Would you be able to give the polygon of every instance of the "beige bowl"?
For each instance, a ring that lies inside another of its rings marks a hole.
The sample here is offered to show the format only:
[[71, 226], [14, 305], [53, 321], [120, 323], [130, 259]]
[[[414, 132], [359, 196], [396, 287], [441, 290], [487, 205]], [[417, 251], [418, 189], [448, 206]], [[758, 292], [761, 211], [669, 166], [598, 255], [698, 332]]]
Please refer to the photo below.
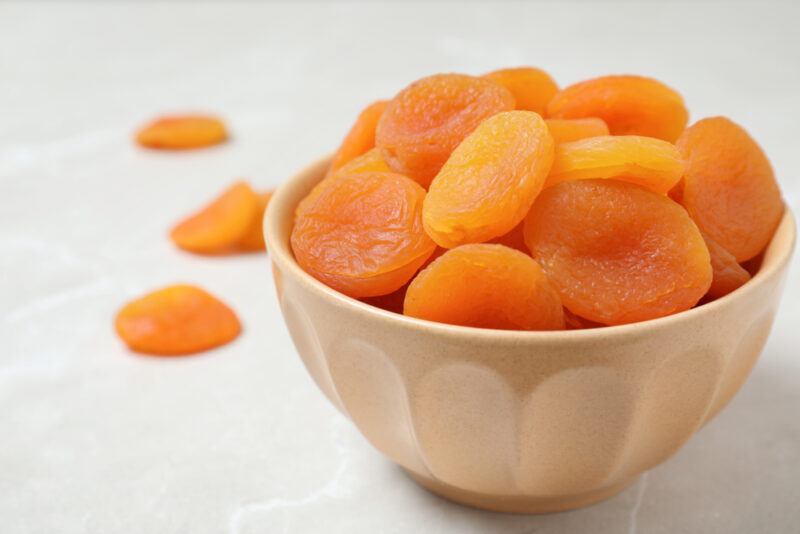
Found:
[[350, 418], [375, 447], [404, 468], [422, 486], [453, 501], [502, 512], [550, 512], [584, 506], [616, 494], [643, 472], [670, 457], [731, 399], [748, 375], [766, 342], [779, 301], [795, 236], [795, 225], [788, 209], [766, 253], [760, 270], [748, 284], [722, 299], [676, 315], [635, 324], [580, 331], [527, 332], [466, 328], [414, 319], [375, 308], [336, 292], [305, 273], [295, 262], [288, 242], [295, 206], [323, 176], [328, 160], [320, 161], [297, 174], [276, 192], [265, 218], [265, 231], [282, 311], [294, 343], [314, 381], [335, 406]]

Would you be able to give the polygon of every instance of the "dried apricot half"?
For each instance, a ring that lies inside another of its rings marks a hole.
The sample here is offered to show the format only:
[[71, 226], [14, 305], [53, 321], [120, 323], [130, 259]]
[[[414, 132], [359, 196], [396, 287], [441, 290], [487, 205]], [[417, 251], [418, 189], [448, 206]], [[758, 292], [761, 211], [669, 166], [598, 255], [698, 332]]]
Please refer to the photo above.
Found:
[[413, 317], [457, 325], [488, 328], [519, 330], [558, 330], [564, 328], [563, 311], [559, 295], [549, 282], [541, 268], [530, 256], [498, 244], [468, 244], [449, 250], [419, 273], [409, 285], [404, 302], [404, 313]]
[[724, 117], [713, 117], [700, 120], [685, 131], [676, 144], [686, 161], [686, 169], [682, 184], [681, 202], [701, 230], [736, 258], [737, 262], [743, 262], [757, 256], [768, 244], [780, 221], [784, 209], [780, 190], [769, 161], [760, 147], [741, 126]]
[[376, 145], [381, 148], [384, 159], [393, 171], [408, 176], [427, 187], [455, 148], [468, 135], [485, 119], [500, 112], [514, 109], [514, 97], [505, 87], [487, 79], [458, 74], [439, 74], [416, 81], [396, 95], [389, 103], [377, 126]]
[[667, 197], [630, 183], [613, 180], [600, 179], [562, 182], [541, 192], [525, 221], [525, 238], [534, 259], [538, 261], [560, 294], [565, 307], [578, 316], [595, 322], [612, 325], [648, 320], [689, 309], [705, 294], [713, 278], [709, 253], [699, 231], [684, 209]]
[[751, 277], [750, 273], [741, 266], [736, 260], [734, 256], [708, 236], [703, 234], [710, 256], [713, 275], [712, 283], [707, 292], [707, 296], [713, 298], [718, 298], [728, 294], [745, 284]]
[[678, 183], [684, 171], [684, 163], [681, 154], [673, 144], [656, 138], [639, 136], [599, 136], [556, 145], [554, 162], [546, 183], [547, 187], [563, 181], [592, 178], [613, 178], [638, 184], [659, 193], [665, 194]]
[[157, 355], [183, 355], [203, 351], [223, 345], [236, 338], [241, 330], [241, 325], [235, 313], [227, 306], [216, 298], [199, 287], [188, 285], [173, 285], [148, 294], [130, 302], [119, 311], [115, 320], [115, 328], [119, 336], [132, 350], [143, 353]]
[[484, 242], [507, 233], [523, 220], [533, 202], [543, 186], [552, 163], [554, 147], [552, 137], [542, 118], [533, 111], [510, 111], [497, 114], [486, 120], [458, 146], [432, 182], [423, 207], [423, 221], [427, 232], [438, 245], [449, 249], [462, 244]]
[[257, 193], [245, 182], [239, 181], [232, 185], [210, 204], [181, 222], [171, 230], [170, 237], [177, 246], [191, 252], [206, 254], [216, 254], [228, 251], [238, 245], [251, 229], [259, 214], [261, 202]]
[[547, 114], [549, 118], [570, 119], [590, 117], [599, 117], [605, 121], [613, 135], [643, 135], [674, 142], [684, 129], [688, 120], [688, 112], [680, 94], [657, 80], [641, 76], [627, 75], [611, 75], [588, 80], [567, 87], [554, 96], [550, 101], [547, 108]]
[[609, 130], [607, 125], [602, 119], [594, 117], [589, 117], [580, 119], [546, 119], [545, 121], [552, 136], [556, 144], [571, 142], [586, 138], [609, 135]]
[[378, 122], [389, 102], [381, 100], [371, 104], [360, 113], [355, 123], [351, 128], [333, 157], [331, 163], [331, 170], [335, 171], [350, 161], [375, 147], [375, 133]]
[[332, 176], [318, 193], [296, 213], [295, 224], [291, 234], [291, 244], [296, 260], [305, 271], [336, 290], [356, 298], [384, 295], [393, 292], [408, 282], [433, 251], [436, 245], [424, 232], [421, 215], [425, 191], [419, 184], [404, 176], [392, 173], [366, 172], [353, 174]]
[[484, 75], [484, 77], [506, 87], [514, 97], [516, 104], [516, 109], [531, 111], [544, 115], [547, 104], [554, 95], [558, 92], [559, 88], [551, 76], [541, 69], [530, 67], [516, 67], [496, 70]]
[[171, 149], [175, 150], [200, 148], [218, 144], [226, 140], [228, 136], [224, 123], [219, 118], [203, 115], [178, 115], [161, 117], [139, 130], [136, 135], [136, 140], [139, 145], [149, 148], [160, 149]]

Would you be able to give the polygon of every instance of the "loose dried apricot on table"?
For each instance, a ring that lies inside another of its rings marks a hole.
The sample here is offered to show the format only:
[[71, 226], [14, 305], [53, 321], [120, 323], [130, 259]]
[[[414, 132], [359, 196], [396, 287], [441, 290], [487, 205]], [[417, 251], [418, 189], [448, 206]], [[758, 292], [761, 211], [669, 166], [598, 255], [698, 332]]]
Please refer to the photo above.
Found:
[[543, 116], [548, 103], [559, 90], [557, 85], [550, 75], [541, 69], [530, 67], [516, 67], [496, 70], [484, 75], [484, 77], [506, 87], [514, 97], [516, 104], [516, 109], [521, 110], [533, 111]]
[[564, 181], [591, 178], [613, 178], [638, 184], [659, 193], [665, 194], [678, 183], [684, 171], [684, 163], [681, 154], [673, 144], [656, 138], [637, 136], [599, 136], [557, 145], [553, 165], [545, 187]]
[[780, 221], [784, 209], [780, 191], [769, 161], [757, 143], [738, 125], [724, 117], [713, 117], [699, 121], [686, 130], [676, 144], [686, 161], [685, 175], [682, 181], [680, 200], [700, 229], [723, 248], [732, 254], [739, 263], [757, 256], [768, 244]]
[[548, 118], [571, 119], [590, 117], [598, 117], [604, 120], [613, 135], [642, 135], [674, 142], [682, 132], [688, 120], [688, 113], [681, 97], [677, 92], [656, 80], [640, 76], [626, 75], [615, 75], [596, 78], [575, 84], [562, 90], [551, 99], [547, 107]]
[[440, 74], [418, 80], [398, 93], [389, 103], [378, 124], [376, 134], [376, 144], [381, 150], [385, 161], [393, 171], [410, 177], [426, 188], [455, 148], [468, 135], [484, 120], [500, 112], [514, 109], [514, 97], [505, 87], [487, 79], [458, 74]]
[[419, 184], [404, 176], [392, 173], [365, 172], [345, 175], [335, 174], [315, 197], [297, 211], [291, 237], [291, 244], [296, 260], [305, 271], [335, 289], [354, 298], [384, 295], [393, 292], [408, 282], [433, 251], [436, 246], [423, 230], [421, 214], [425, 191]]
[[525, 330], [559, 330], [564, 328], [563, 310], [559, 296], [540, 267], [530, 256], [499, 244], [468, 244], [449, 250], [419, 273], [410, 284], [405, 296], [404, 313], [413, 317], [457, 325], [487, 328]]
[[626, 182], [601, 179], [563, 182], [546, 189], [540, 194], [526, 219], [525, 238], [534, 259], [538, 261], [560, 294], [565, 307], [578, 316], [596, 322], [611, 325], [628, 323], [661, 317], [691, 308], [706, 292], [711, 284], [712, 274], [709, 252], [699, 231], [684, 209], [667, 197]]
[[545, 122], [556, 144], [565, 143], [582, 139], [606, 135], [610, 134], [608, 127], [603, 120], [595, 117], [589, 117], [580, 119], [546, 119]]
[[227, 343], [236, 338], [241, 330], [241, 325], [235, 313], [223, 303], [202, 289], [189, 285], [175, 285], [161, 289], [130, 302], [121, 309], [116, 316], [115, 327], [118, 334], [133, 351], [156, 355], [183, 355], [207, 350]]
[[541, 117], [537, 113], [526, 111], [510, 111], [497, 114], [481, 123], [455, 150], [432, 182], [423, 206], [423, 221], [427, 232], [438, 245], [449, 249], [462, 244], [484, 242], [508, 233], [524, 218], [543, 186], [552, 163], [554, 144], [550, 133]]
[[211, 116], [201, 115], [177, 115], [162, 117], [147, 125], [136, 133], [136, 140], [138, 144], [147, 148], [180, 150], [206, 147], [218, 144], [226, 140], [228, 136], [224, 123], [219, 119]]
[[256, 194], [258, 195], [258, 206], [256, 214], [251, 223], [249, 228], [244, 235], [234, 247], [243, 252], [259, 252], [267, 250], [263, 232], [263, 220], [264, 214], [273, 194], [273, 191], [264, 191]]
[[350, 161], [375, 147], [375, 133], [378, 122], [389, 102], [381, 100], [371, 104], [361, 112], [355, 123], [351, 128], [333, 157], [331, 164], [331, 172], [335, 171]]

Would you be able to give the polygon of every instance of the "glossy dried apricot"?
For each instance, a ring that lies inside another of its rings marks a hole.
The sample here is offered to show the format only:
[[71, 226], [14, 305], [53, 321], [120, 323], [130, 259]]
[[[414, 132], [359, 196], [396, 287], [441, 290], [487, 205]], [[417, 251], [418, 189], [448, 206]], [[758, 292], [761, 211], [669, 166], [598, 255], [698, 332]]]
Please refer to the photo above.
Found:
[[724, 117], [714, 117], [701, 120], [688, 128], [676, 143], [687, 163], [683, 181], [681, 202], [702, 231], [735, 257], [738, 262], [743, 262], [759, 254], [768, 244], [780, 221], [784, 209], [780, 191], [769, 161], [760, 147], [742, 127]]
[[703, 234], [710, 256], [713, 275], [712, 282], [707, 292], [707, 296], [713, 299], [721, 297], [737, 289], [749, 281], [751, 277], [750, 273], [739, 264], [731, 253], [726, 250], [707, 235]]
[[525, 238], [534, 259], [539, 262], [560, 294], [565, 307], [575, 314], [594, 322], [613, 325], [652, 319], [692, 308], [706, 292], [712, 280], [709, 252], [699, 231], [684, 209], [667, 197], [630, 183], [613, 180], [600, 179], [562, 182], [541, 192], [526, 219]]
[[229, 251], [238, 245], [251, 229], [258, 216], [260, 203], [259, 197], [247, 183], [240, 181], [231, 186], [210, 204], [181, 222], [172, 229], [170, 237], [177, 246], [188, 251], [205, 254], [216, 254]]
[[522, 221], [543, 185], [552, 164], [554, 145], [552, 138], [542, 118], [537, 113], [526, 111], [510, 111], [497, 114], [486, 120], [458, 146], [431, 184], [423, 209], [423, 221], [427, 232], [438, 245], [449, 249], [462, 244], [484, 242], [507, 233]]
[[628, 75], [611, 75], [584, 81], [565, 88], [553, 97], [548, 104], [547, 113], [550, 118], [572, 119], [590, 117], [598, 117], [604, 120], [613, 135], [639, 135], [659, 138], [673, 143], [684, 129], [688, 120], [688, 114], [682, 98], [677, 92], [660, 82], [647, 77]]
[[265, 191], [257, 194], [258, 198], [258, 204], [257, 211], [253, 219], [249, 228], [237, 244], [237, 246], [241, 251], [248, 252], [258, 252], [266, 250], [266, 246], [263, 233], [263, 219], [265, 211], [273, 194], [273, 191]]
[[565, 143], [582, 139], [606, 135], [610, 134], [608, 127], [602, 119], [593, 117], [578, 119], [546, 119], [545, 122], [556, 144]]
[[139, 130], [136, 135], [136, 142], [140, 145], [148, 148], [161, 149], [171, 149], [175, 150], [201, 148], [221, 143], [227, 139], [228, 135], [224, 123], [219, 119], [211, 116], [199, 115], [177, 115], [161, 117]]
[[421, 214], [425, 191], [419, 184], [404, 176], [392, 173], [365, 172], [345, 175], [335, 174], [310, 202], [297, 212], [291, 236], [291, 246], [299, 265], [308, 273], [336, 290], [356, 298], [383, 295], [393, 292], [405, 284], [432, 253], [435, 245], [423, 230]]
[[564, 328], [563, 311], [559, 297], [540, 267], [530, 256], [499, 244], [469, 244], [449, 250], [419, 273], [410, 284], [405, 297], [404, 313], [412, 317], [465, 326], [518, 330], [556, 330]]
[[333, 157], [331, 163], [331, 170], [335, 171], [350, 161], [375, 147], [375, 133], [378, 122], [389, 102], [381, 100], [371, 104], [360, 113], [355, 123], [351, 128]]
[[440, 74], [418, 80], [403, 90], [390, 101], [378, 124], [376, 134], [376, 145], [381, 148], [384, 159], [392, 170], [410, 177], [426, 188], [455, 148], [468, 135], [484, 120], [497, 113], [514, 109], [514, 98], [506, 88], [487, 79], [458, 74]]
[[533, 111], [544, 116], [547, 104], [560, 89], [550, 75], [541, 69], [530, 67], [516, 67], [496, 70], [484, 75], [484, 77], [506, 87], [514, 97], [516, 103], [515, 108], [519, 110]]
[[236, 314], [226, 305], [202, 289], [191, 285], [174, 285], [155, 291], [130, 302], [119, 311], [115, 320], [115, 329], [122, 340], [134, 351], [156, 355], [183, 355], [207, 350], [228, 343], [239, 335], [241, 326]]
[[684, 171], [684, 161], [679, 151], [673, 144], [656, 138], [639, 136], [599, 136], [556, 145], [554, 162], [546, 183], [546, 188], [563, 181], [592, 178], [613, 178], [638, 184], [659, 193], [665, 194], [679, 182]]

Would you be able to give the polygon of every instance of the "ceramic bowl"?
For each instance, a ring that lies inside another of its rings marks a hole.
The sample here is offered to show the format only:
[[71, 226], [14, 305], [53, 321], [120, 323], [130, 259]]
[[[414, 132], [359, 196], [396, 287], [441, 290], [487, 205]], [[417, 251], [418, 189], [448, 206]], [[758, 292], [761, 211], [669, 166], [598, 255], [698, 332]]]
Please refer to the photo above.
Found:
[[635, 324], [577, 331], [543, 332], [502, 331], [454, 326], [410, 318], [369, 306], [333, 290], [305, 273], [295, 262], [289, 243], [295, 206], [323, 176], [328, 159], [313, 164], [289, 180], [274, 194], [265, 219], [265, 232], [282, 312], [296, 348], [314, 381], [331, 402], [356, 425], [370, 443], [402, 467], [422, 486], [451, 500], [485, 509], [513, 512], [551, 512], [587, 505], [615, 494], [644, 472], [673, 455], [699, 428], [723, 408], [744, 382], [765, 344], [776, 312], [795, 236], [795, 224], [788, 209], [764, 256], [761, 268], [749, 283], [724, 298], [676, 315]]

